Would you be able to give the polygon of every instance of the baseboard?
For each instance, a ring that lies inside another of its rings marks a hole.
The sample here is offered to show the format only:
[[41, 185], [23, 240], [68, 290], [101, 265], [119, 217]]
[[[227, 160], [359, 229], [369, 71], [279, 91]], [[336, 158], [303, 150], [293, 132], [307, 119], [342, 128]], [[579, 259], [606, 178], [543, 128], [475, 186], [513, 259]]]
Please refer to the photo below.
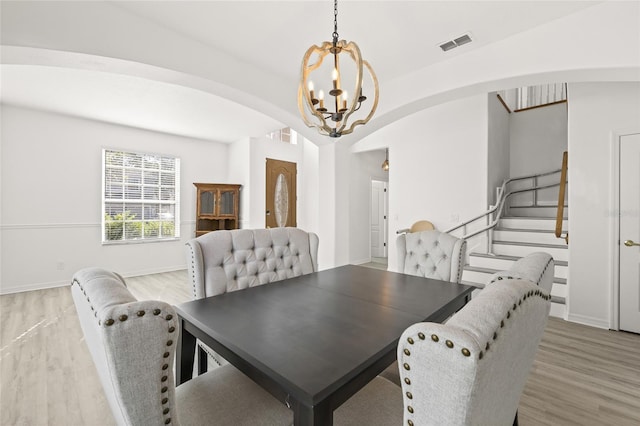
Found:
[[568, 314], [567, 321], [573, 322], [585, 325], [603, 329], [610, 329], [609, 322], [605, 320], [577, 314]]
[[32, 284], [9, 287], [6, 288], [4, 287], [0, 289], [0, 295], [12, 294], [30, 291], [34, 291], [60, 287], [67, 286], [71, 284], [71, 280], [70, 280], [38, 283]]
[[[5, 287], [0, 288], [0, 295], [4, 295], [32, 291], [43, 290], [71, 285], [71, 278], [67, 279], [69, 280], [45, 282], [24, 285]], [[126, 272], [121, 274], [124, 278], [155, 274], [182, 270], [186, 270], [185, 265], [180, 265], [178, 266], [157, 268], [133, 271]]]
[[369, 258], [365, 259], [352, 261], [350, 261], [350, 264], [357, 265], [359, 265], [371, 262], [372, 261], [371, 258]]

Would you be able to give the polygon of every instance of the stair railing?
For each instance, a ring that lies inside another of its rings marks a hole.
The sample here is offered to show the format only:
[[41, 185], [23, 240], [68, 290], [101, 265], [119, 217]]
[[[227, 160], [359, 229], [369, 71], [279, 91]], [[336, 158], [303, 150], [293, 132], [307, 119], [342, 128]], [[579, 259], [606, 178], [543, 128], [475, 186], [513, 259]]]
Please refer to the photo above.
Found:
[[[449, 233], [461, 229], [463, 234], [460, 238], [466, 240], [484, 232], [488, 232], [487, 245], [487, 253], [491, 253], [491, 249], [493, 241], [493, 229], [496, 227], [504, 212], [506, 201], [512, 196], [516, 194], [528, 192], [533, 192], [533, 202], [532, 206], [537, 206], [537, 191], [560, 186], [560, 182], [538, 186], [537, 182], [539, 178], [556, 174], [561, 173], [562, 169], [539, 174], [519, 177], [505, 180], [498, 192], [498, 198], [496, 205], [492, 206], [486, 211], [443, 232]], [[507, 192], [507, 186], [515, 181], [533, 180], [533, 187], [513, 190]], [[472, 231], [467, 234], [467, 227], [471, 224], [484, 218], [486, 226]]]
[[567, 179], [568, 159], [568, 153], [566, 150], [563, 154], [562, 166], [561, 170], [560, 185], [558, 197], [557, 214], [556, 218], [555, 235], [558, 238], [564, 238], [566, 243], [568, 244], [569, 240], [568, 231], [564, 237], [562, 235], [562, 230], [564, 214], [564, 209]]

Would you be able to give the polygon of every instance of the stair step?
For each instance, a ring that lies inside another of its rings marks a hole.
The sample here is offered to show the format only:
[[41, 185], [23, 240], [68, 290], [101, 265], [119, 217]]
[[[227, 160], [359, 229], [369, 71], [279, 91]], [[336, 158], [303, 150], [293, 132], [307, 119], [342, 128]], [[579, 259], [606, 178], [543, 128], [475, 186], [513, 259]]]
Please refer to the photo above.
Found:
[[[528, 206], [509, 206], [508, 211], [510, 216], [543, 217], [556, 217], [557, 213], [557, 205], [541, 206]], [[568, 206], [565, 206], [564, 208], [565, 220], [568, 213]]]
[[[556, 233], [552, 230], [530, 229], [506, 228], [498, 227], [494, 229], [493, 235], [494, 239], [504, 241], [527, 242], [546, 244], [556, 244], [561, 241], [564, 242], [564, 239], [560, 239], [554, 235]], [[563, 231], [563, 235], [565, 235], [567, 231]]]
[[[558, 296], [552, 295], [551, 301], [551, 305], [550, 316], [561, 318], [565, 318], [566, 314], [566, 298], [563, 296]], [[466, 281], [462, 280], [461, 283], [467, 285], [478, 287], [472, 291], [472, 298], [476, 296], [484, 288], [484, 284]]]
[[485, 287], [485, 283], [481, 283], [469, 281], [461, 280], [460, 283], [466, 285], [472, 286], [478, 288], [478, 289], [482, 289]]
[[471, 271], [492, 274], [501, 270], [497, 269], [496, 269], [484, 267], [480, 267], [468, 265], [465, 265], [464, 268], [465, 271]]
[[[464, 265], [463, 273], [467, 271], [476, 273], [480, 274], [484, 274], [488, 276], [493, 274], [497, 272], [503, 271], [503, 269], [496, 269], [483, 267], [479, 267], [467, 265]], [[567, 283], [567, 279], [555, 276], [554, 275], [553, 283], [564, 285], [568, 284]]]
[[565, 261], [568, 261], [568, 251], [566, 245], [554, 244], [540, 244], [525, 242], [514, 242], [510, 241], [494, 240], [493, 243], [493, 252], [500, 255], [521, 256], [525, 256], [532, 252], [540, 251], [549, 253], [554, 259]]
[[[462, 278], [465, 283], [469, 283], [472, 285], [479, 286], [478, 283], [481, 283], [483, 288], [492, 275], [500, 270], [491, 268], [468, 266], [470, 265], [465, 265]], [[560, 297], [565, 297], [567, 293], [567, 282], [566, 278], [560, 278], [556, 276], [553, 280], [553, 284], [551, 294]]]
[[549, 316], [555, 317], [563, 319], [566, 319], [566, 304], [556, 303], [552, 301]]
[[[506, 217], [502, 217], [499, 222], [499, 227], [507, 229], [530, 229], [555, 230], [556, 222], [555, 217], [527, 217], [523, 216], [519, 217], [511, 216]], [[567, 219], [563, 219], [563, 229], [567, 229]]]
[[[519, 256], [499, 255], [483, 253], [476, 253], [474, 252], [469, 254], [469, 266], [494, 269], [499, 270], [507, 270], [511, 268], [514, 262], [522, 258]], [[567, 278], [568, 262], [554, 259], [555, 267], [555, 276], [558, 278]]]
[[[486, 258], [514, 262], [522, 258], [524, 256], [501, 255], [483, 253], [471, 252], [469, 256], [481, 258]], [[556, 266], [567, 266], [569, 262], [565, 261], [558, 261], [554, 259]]]

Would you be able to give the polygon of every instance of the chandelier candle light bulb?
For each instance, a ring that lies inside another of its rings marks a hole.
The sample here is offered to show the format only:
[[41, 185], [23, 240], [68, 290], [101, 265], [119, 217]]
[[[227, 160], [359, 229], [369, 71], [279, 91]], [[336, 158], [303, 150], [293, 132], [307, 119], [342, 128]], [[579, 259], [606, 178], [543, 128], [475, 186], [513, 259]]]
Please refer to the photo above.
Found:
[[309, 81], [308, 86], [309, 91], [312, 102], [314, 105], [318, 102], [317, 101], [314, 97], [314, 85], [312, 81]]
[[325, 107], [324, 106], [324, 91], [322, 90], [320, 90], [318, 94], [319, 102], [319, 107], [317, 110], [320, 112], [325, 112], [327, 111]]

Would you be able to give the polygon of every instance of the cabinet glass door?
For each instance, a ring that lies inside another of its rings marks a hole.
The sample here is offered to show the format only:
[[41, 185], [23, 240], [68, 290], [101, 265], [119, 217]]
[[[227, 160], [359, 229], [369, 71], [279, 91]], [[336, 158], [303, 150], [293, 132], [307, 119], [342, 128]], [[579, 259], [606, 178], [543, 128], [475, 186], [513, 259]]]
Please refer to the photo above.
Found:
[[200, 210], [199, 215], [215, 215], [215, 191], [203, 191], [200, 195]]
[[222, 190], [220, 196], [220, 207], [219, 216], [233, 216], [235, 213], [235, 191], [226, 191]]

